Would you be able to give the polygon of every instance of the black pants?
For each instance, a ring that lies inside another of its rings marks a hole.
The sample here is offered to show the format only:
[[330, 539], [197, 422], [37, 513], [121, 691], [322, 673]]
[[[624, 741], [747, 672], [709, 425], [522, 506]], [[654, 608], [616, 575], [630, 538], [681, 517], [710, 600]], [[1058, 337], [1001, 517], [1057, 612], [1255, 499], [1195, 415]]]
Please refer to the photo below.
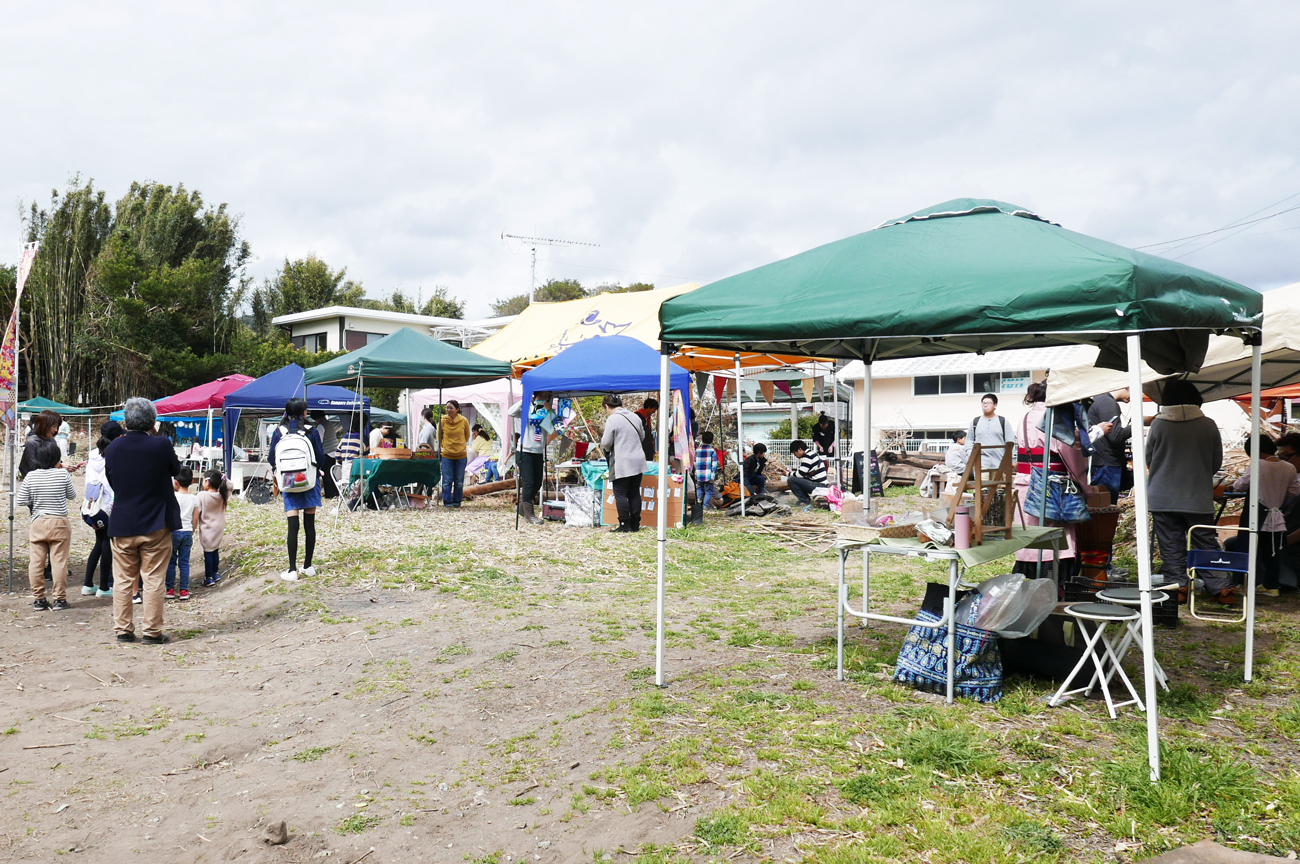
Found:
[[639, 474], [612, 480], [612, 487], [619, 519], [619, 524], [632, 531], [639, 530], [641, 522], [641, 499], [640, 490], [642, 475]]
[[520, 503], [535, 503], [537, 494], [541, 488], [544, 469], [544, 454], [521, 451], [517, 451], [517, 463], [520, 479]]
[[[1286, 532], [1268, 532], [1260, 531], [1258, 540], [1256, 573], [1258, 586], [1269, 589], [1278, 589], [1280, 585], [1280, 575], [1284, 552], [1286, 548]], [[1227, 551], [1249, 553], [1249, 533], [1242, 532], [1225, 542], [1224, 547]], [[1238, 574], [1237, 578], [1244, 584], [1245, 574]]]
[[817, 484], [805, 478], [791, 475], [787, 479], [789, 488], [800, 502], [806, 505], [811, 503], [811, 498], [810, 493], [817, 488]]
[[[1188, 542], [1187, 532], [1192, 525], [1206, 525], [1214, 523], [1214, 512], [1196, 514], [1163, 511], [1151, 513], [1162, 564], [1160, 572], [1167, 582], [1172, 581], [1181, 587], [1188, 584], [1186, 565]], [[1214, 530], [1203, 528], [1192, 532], [1192, 549], [1220, 549]], [[1231, 580], [1223, 576], [1220, 571], [1198, 572], [1205, 583], [1206, 590], [1213, 594], [1231, 586]]]
[[112, 554], [107, 535], [107, 528], [95, 530], [95, 543], [87, 560], [84, 583], [85, 587], [93, 587], [95, 571], [98, 565], [100, 571], [100, 580], [99, 589], [106, 591], [112, 588], [113, 583], [112, 566]]
[[336, 462], [335, 459], [327, 455], [325, 463], [319, 468], [323, 473], [323, 498], [335, 499], [339, 497], [339, 490], [334, 480], [331, 469]]

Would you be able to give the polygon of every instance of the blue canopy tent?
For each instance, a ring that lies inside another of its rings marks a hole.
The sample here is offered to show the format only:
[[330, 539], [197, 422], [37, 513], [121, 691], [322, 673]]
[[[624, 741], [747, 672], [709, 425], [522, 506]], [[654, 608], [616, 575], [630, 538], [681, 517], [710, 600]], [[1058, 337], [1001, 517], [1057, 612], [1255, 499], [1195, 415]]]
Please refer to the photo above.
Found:
[[[209, 418], [204, 415], [158, 415], [158, 421], [172, 424], [175, 428], [178, 438], [192, 438], [202, 442], [208, 440], [209, 436], [208, 428]], [[220, 417], [211, 418], [211, 438], [221, 438], [224, 424]], [[108, 419], [120, 422], [125, 418], [122, 410], [111, 412]]]
[[[565, 396], [581, 396], [638, 391], [658, 391], [660, 382], [660, 365], [659, 352], [639, 340], [625, 336], [606, 336], [586, 339], [567, 348], [549, 360], [526, 372], [522, 376], [523, 393], [522, 406], [530, 406], [533, 392], [547, 392]], [[670, 389], [681, 391], [689, 425], [690, 416], [689, 395], [691, 388], [690, 372], [670, 362]]]
[[282, 412], [287, 401], [295, 397], [306, 399], [309, 412], [319, 410], [331, 413], [355, 413], [368, 414], [370, 410], [370, 399], [345, 388], [331, 385], [304, 385], [304, 369], [296, 364], [289, 365], [261, 377], [226, 396], [224, 406], [225, 427], [232, 432], [223, 438], [225, 463], [228, 467], [233, 461], [233, 433], [242, 413], [251, 412], [265, 415]]

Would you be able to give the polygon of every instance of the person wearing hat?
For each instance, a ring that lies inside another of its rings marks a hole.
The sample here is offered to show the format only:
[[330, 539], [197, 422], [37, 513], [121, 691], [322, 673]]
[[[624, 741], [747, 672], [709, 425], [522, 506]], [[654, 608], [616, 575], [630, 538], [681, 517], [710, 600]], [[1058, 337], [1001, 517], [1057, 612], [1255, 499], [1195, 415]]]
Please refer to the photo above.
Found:
[[[82, 594], [86, 596], [111, 597], [113, 584], [112, 553], [108, 538], [108, 525], [113, 503], [113, 492], [105, 474], [104, 452], [112, 441], [123, 434], [124, 430], [118, 422], [109, 420], [100, 426], [100, 437], [90, 452], [85, 475], [85, 495], [81, 510], [83, 520], [95, 533], [95, 543], [87, 559]], [[95, 588], [94, 577], [97, 566], [100, 570], [99, 588]]]

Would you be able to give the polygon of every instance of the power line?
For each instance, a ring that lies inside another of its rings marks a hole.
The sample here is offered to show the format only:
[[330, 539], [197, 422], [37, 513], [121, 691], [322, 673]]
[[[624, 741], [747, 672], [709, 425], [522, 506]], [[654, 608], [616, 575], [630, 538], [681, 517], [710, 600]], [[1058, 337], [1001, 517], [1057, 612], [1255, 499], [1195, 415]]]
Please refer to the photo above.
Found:
[[[1223, 227], [1209, 231], [1157, 243], [1134, 247], [1139, 250], [1151, 248], [1190, 241], [1236, 228], [1245, 227], [1265, 221], [1295, 210], [1300, 209], [1300, 204], [1249, 222], [1243, 222], [1239, 219], [1234, 221]], [[1246, 219], [1259, 213], [1297, 197], [1300, 193], [1295, 193], [1241, 218]]]

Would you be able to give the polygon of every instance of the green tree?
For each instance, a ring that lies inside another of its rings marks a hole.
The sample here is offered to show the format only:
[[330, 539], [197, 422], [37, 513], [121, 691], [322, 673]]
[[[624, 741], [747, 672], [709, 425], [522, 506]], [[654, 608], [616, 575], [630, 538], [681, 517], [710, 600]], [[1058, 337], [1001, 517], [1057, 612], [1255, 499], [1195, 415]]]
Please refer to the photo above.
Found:
[[291, 261], [286, 258], [279, 272], [273, 277], [264, 281], [261, 287], [251, 296], [252, 327], [257, 333], [265, 335], [271, 331], [271, 321], [274, 317], [317, 309], [332, 305], [359, 306], [364, 303], [364, 289], [361, 283], [346, 279], [347, 267], [334, 271], [323, 261], [310, 253], [306, 258]]
[[[816, 415], [800, 413], [799, 418], [799, 438], [806, 441], [810, 440], [818, 419]], [[790, 421], [787, 417], [779, 423], [769, 433], [769, 438], [775, 440], [791, 440], [790, 429]]]
[[449, 295], [449, 289], [445, 286], [437, 286], [430, 297], [423, 305], [420, 311], [422, 315], [459, 319], [464, 319], [464, 301]]
[[[551, 279], [534, 291], [534, 301], [539, 302], [562, 302], [591, 296], [578, 280], [569, 279], [561, 280]], [[490, 304], [495, 316], [518, 315], [529, 305], [528, 294], [521, 294]]]
[[608, 283], [602, 284], [591, 290], [590, 294], [594, 296], [601, 293], [633, 293], [654, 290], [653, 283], [634, 282], [626, 286], [616, 283]]

